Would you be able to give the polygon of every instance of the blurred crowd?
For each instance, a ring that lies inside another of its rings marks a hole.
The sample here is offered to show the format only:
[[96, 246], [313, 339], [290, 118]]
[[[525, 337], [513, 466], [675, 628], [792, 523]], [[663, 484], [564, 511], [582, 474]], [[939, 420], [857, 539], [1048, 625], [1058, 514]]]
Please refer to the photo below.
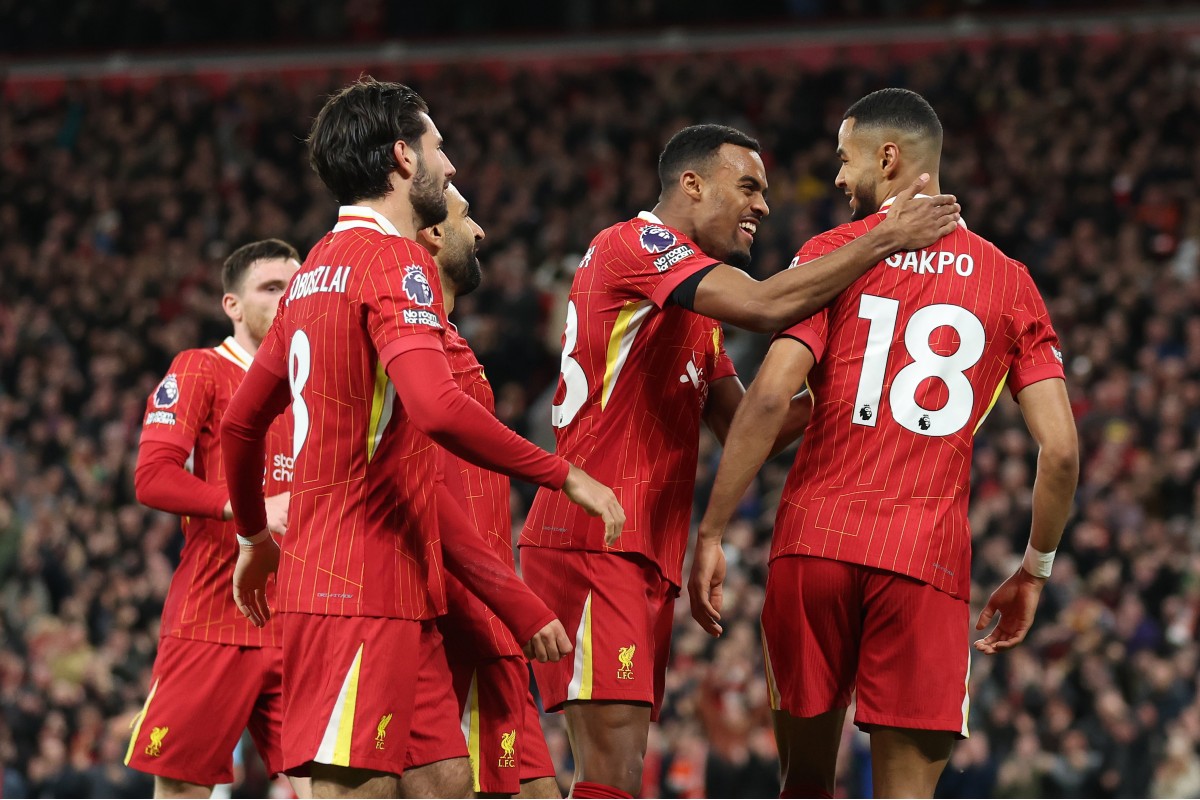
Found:
[[[1078, 502], [1030, 639], [1015, 652], [972, 660], [970, 739], [958, 744], [939, 790], [944, 796], [1194, 796], [1200, 793], [1200, 646], [1200, 540], [1196, 487], [1200, 454], [1200, 184], [1200, 59], [1183, 41], [1163, 36], [1110, 42], [1052, 41], [945, 50], [906, 64], [882, 54], [878, 67], [844, 60], [814, 72], [787, 60], [694, 58], [502, 71], [462, 66], [408, 76], [394, 67], [373, 70], [381, 78], [408, 79], [427, 97], [476, 218], [487, 231], [484, 284], [454, 314], [495, 385], [500, 416], [511, 426], [546, 443], [566, 291], [581, 254], [595, 231], [655, 205], [657, 152], [678, 127], [704, 120], [737, 125], [762, 139], [773, 211], [759, 234], [752, 271], [763, 277], [785, 266], [806, 238], [847, 220], [846, 199], [833, 187], [835, 130], [848, 103], [882, 85], [906, 86], [923, 93], [940, 113], [947, 132], [941, 186], [959, 196], [969, 226], [1030, 266], [1061, 336], [1083, 453]], [[145, 91], [115, 91], [80, 82], [52, 101], [19, 95], [0, 103], [0, 759], [3, 796], [149, 796], [151, 782], [122, 766], [130, 722], [147, 690], [163, 599], [181, 543], [177, 520], [137, 505], [131, 481], [144, 400], [178, 350], [220, 341], [228, 327], [220, 308], [219, 262], [232, 248], [253, 239], [280, 235], [305, 252], [333, 223], [336, 205], [307, 166], [303, 138], [325, 95], [354, 76], [332, 74], [320, 81], [245, 80], [218, 94], [193, 79], [164, 79]], [[647, 760], [646, 791], [663, 797], [770, 796], [778, 787], [758, 629], [770, 529], [791, 452], [766, 465], [730, 531], [726, 634], [714, 641], [701, 632], [680, 602], [665, 709]], [[978, 435], [973, 478], [974, 608], [1014, 569], [1028, 534], [1035, 451], [1015, 404], [1005, 399]], [[869, 794], [870, 772], [864, 737], [846, 727], [841, 790]], [[764, 338], [730, 332], [728, 348], [748, 382], [766, 346]], [[705, 434], [696, 506], [701, 509], [720, 453]], [[544, 720], [564, 777], [571, 767], [561, 719]], [[233, 793], [266, 791], [248, 765]], [[513, 499], [518, 525], [531, 495], [519, 486]]]
[[389, 40], [442, 40], [454, 36], [486, 37], [557, 33], [583, 34], [636, 32], [654, 34], [686, 26], [717, 30], [754, 25], [855, 22], [882, 20], [924, 21], [963, 16], [1002, 16], [1022, 12], [1082, 12], [1169, 9], [1185, 5], [1189, 0], [861, 0], [764, 0], [732, 10], [726, 0], [523, 0], [503, 4], [488, 0], [457, 0], [453, 3], [400, 3], [383, 0], [348, 0], [339, 4], [315, 0], [210, 0], [202, 4], [171, 3], [164, 0], [113, 0], [51, 4], [0, 0], [0, 52], [38, 56], [51, 53], [174, 48], [237, 44], [247, 46], [364, 44]]

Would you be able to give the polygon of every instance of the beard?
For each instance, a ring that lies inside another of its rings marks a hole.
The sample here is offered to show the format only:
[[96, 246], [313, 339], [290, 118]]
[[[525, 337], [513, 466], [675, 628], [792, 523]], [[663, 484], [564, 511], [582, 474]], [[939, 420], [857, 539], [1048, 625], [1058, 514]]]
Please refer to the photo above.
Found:
[[476, 243], [470, 235], [460, 235], [459, 229], [448, 229], [447, 240], [438, 260], [446, 279], [453, 284], [453, 294], [457, 297], [465, 296], [478, 288], [482, 279], [482, 269], [476, 250]]
[[730, 266], [743, 270], [748, 269], [752, 261], [752, 254], [747, 250], [730, 250], [722, 261]]
[[851, 210], [851, 220], [857, 222], [879, 210], [880, 202], [877, 197], [877, 183], [864, 181], [855, 186], [852, 193], [856, 201]]
[[410, 199], [419, 230], [445, 222], [448, 212], [445, 182], [434, 177], [428, 169], [424, 157], [418, 154], [418, 168], [410, 192]]
[[480, 262], [473, 248], [464, 258], [460, 260], [452, 270], [447, 270], [448, 275], [455, 285], [455, 296], [460, 297], [470, 294], [480, 285], [482, 278], [482, 271]]

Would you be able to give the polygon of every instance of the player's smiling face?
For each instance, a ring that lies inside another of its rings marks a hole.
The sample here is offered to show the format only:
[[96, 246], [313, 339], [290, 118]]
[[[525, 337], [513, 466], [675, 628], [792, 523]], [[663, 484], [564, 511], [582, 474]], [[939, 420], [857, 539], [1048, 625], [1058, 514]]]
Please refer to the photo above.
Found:
[[834, 184], [850, 196], [851, 219], [857, 221], [878, 211], [882, 201], [877, 197], [880, 174], [880, 163], [872, 149], [862, 136], [856, 136], [854, 130], [855, 118], [845, 119], [839, 129], [837, 154], [842, 164]]
[[752, 150], [728, 143], [721, 146], [704, 179], [705, 195], [697, 217], [696, 242], [706, 254], [733, 266], [743, 268], [750, 266], [751, 250], [761, 220], [770, 213], [766, 200], [767, 182], [764, 166], [760, 155]]

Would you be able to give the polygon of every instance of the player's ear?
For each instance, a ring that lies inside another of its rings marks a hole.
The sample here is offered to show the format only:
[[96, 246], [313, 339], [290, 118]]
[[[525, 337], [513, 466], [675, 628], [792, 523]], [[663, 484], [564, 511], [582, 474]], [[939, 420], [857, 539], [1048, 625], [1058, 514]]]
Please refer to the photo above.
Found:
[[412, 177], [416, 174], [417, 162], [417, 152], [403, 140], [397, 140], [393, 145], [393, 155], [396, 166], [396, 170], [402, 178], [407, 179]]
[[681, 173], [679, 180], [679, 188], [685, 195], [694, 200], [699, 200], [703, 192], [703, 178], [696, 172], [692, 170], [686, 170]]
[[419, 230], [417, 236], [417, 241], [428, 250], [431, 254], [436, 255], [440, 250], [442, 246], [444, 238], [444, 229], [442, 225], [438, 224]]
[[893, 142], [885, 142], [880, 148], [880, 164], [882, 174], [885, 179], [892, 179], [899, 170], [900, 164], [900, 154], [898, 145]]
[[225, 293], [222, 298], [222, 307], [225, 313], [230, 320], [236, 323], [241, 322], [244, 316], [238, 296], [232, 293]]

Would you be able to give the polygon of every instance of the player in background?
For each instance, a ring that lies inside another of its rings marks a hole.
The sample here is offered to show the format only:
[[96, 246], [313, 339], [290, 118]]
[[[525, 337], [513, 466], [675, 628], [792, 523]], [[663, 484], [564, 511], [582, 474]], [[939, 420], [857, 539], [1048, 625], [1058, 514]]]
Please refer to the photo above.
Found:
[[[785, 797], [832, 796], [838, 743], [852, 690], [857, 692], [856, 723], [871, 734], [874, 790], [881, 797], [931, 797], [956, 738], [967, 736], [971, 538], [967, 514], [973, 436], [1007, 383], [1039, 448], [1030, 540], [1022, 566], [994, 593], [975, 626], [981, 630], [999, 613], [999, 624], [976, 648], [990, 655], [1016, 646], [1028, 632], [1072, 503], [1078, 471], [1077, 441], [1057, 341], [1046, 308], [1026, 268], [962, 225], [928, 248], [892, 255], [853, 284], [829, 307], [778, 335], [735, 416], [700, 532], [689, 589], [693, 615], [712, 635], [720, 634], [721, 584], [726, 568], [720, 539], [738, 501], [767, 455], [794, 393], [807, 382], [816, 401], [813, 415], [782, 494], [775, 529], [762, 625]], [[906, 89], [887, 89], [867, 95], [847, 110], [838, 135], [839, 186], [849, 194], [854, 221], [808, 241], [793, 262], [798, 273], [876, 230], [895, 212], [891, 199], [919, 173], [931, 173], [930, 190], [937, 191], [943, 128], [927, 101]]]
[[[650, 720], [657, 717], [669, 651], [672, 616], [688, 540], [701, 419], [722, 440], [743, 389], [722, 346], [722, 321], [754, 330], [776, 330], [813, 313], [868, 268], [897, 250], [931, 243], [955, 225], [958, 210], [953, 197], [912, 200], [923, 181], [915, 181], [899, 200], [903, 212], [845, 249], [821, 259], [812, 271], [785, 271], [759, 283], [744, 272], [759, 223], [767, 214], [767, 180], [758, 142], [733, 128], [702, 124], [681, 130], [669, 141], [658, 162], [662, 190], [656, 208], [598, 233], [579, 266], [569, 295], [560, 378], [552, 409], [558, 453], [612, 485], [629, 519], [616, 543], [552, 489], [539, 490], [521, 538], [524, 577], [563, 621], [576, 644], [574, 659], [533, 667], [547, 710], [564, 709], [576, 767], [574, 797], [626, 796], [638, 791]], [[794, 403], [792, 424], [780, 437], [781, 444], [792, 440], [806, 420], [808, 401]]]
[[[442, 342], [446, 325], [435, 263], [415, 239], [418, 230], [444, 221], [447, 212], [445, 191], [454, 172], [424, 101], [410, 87], [366, 78], [330, 97], [314, 122], [309, 141], [312, 166], [342, 205], [335, 228], [314, 247], [295, 278], [221, 429], [241, 550], [233, 581], [235, 603], [259, 626], [272, 616], [264, 592], [268, 576], [279, 568], [278, 606], [284, 631], [284, 769], [311, 772], [316, 796], [462, 796], [470, 791], [470, 773], [445, 653], [434, 619], [445, 612], [443, 567], [452, 571], [490, 605], [536, 658], [557, 659], [571, 648], [560, 624], [475, 532], [442, 478], [440, 445], [457, 455], [534, 483], [561, 488], [617, 534], [624, 518], [612, 492], [563, 460], [521, 439], [456, 387]], [[284, 557], [267, 530], [261, 488], [252, 476], [269, 424], [290, 402], [295, 420], [293, 485]]]
[[[181, 516], [185, 544], [164, 605], [157, 657], [148, 698], [136, 722], [124, 763], [155, 776], [156, 797], [209, 797], [215, 784], [233, 781], [233, 749], [247, 726], [271, 775], [282, 771], [280, 728], [282, 715], [280, 630], [277, 622], [257, 629], [239, 611], [228, 593], [238, 552], [218, 435], [221, 420], [269, 328], [287, 284], [300, 265], [296, 249], [281, 240], [269, 239], [239, 247], [224, 262], [222, 307], [233, 324], [233, 334], [215, 348], [186, 350], [175, 357], [166, 375], [148, 400], [135, 474], [136, 497], [142, 504]], [[290, 414], [277, 419], [269, 433], [265, 468], [258, 466], [258, 479], [265, 487], [270, 531], [282, 535], [286, 529], [292, 466]], [[307, 781], [292, 779], [298, 795], [307, 796]]]
[[[473, 789], [479, 795], [530, 797], [560, 797], [556, 773], [541, 727], [538, 708], [530, 690], [528, 663], [519, 645], [490, 608], [450, 575], [447, 579], [448, 614], [438, 619], [452, 672], [472, 770]], [[481, 284], [482, 272], [476, 250], [485, 233], [470, 215], [469, 203], [453, 184], [447, 191], [447, 220], [419, 232], [417, 240], [430, 251], [438, 268], [447, 316], [453, 311], [456, 298], [469, 294]], [[476, 528], [510, 569], [514, 568], [509, 478], [450, 455], [447, 469], [458, 470], [466, 496], [459, 498]], [[495, 412], [494, 396], [481, 364], [453, 323], [446, 329], [446, 350], [452, 374], [459, 387], [491, 413]]]

